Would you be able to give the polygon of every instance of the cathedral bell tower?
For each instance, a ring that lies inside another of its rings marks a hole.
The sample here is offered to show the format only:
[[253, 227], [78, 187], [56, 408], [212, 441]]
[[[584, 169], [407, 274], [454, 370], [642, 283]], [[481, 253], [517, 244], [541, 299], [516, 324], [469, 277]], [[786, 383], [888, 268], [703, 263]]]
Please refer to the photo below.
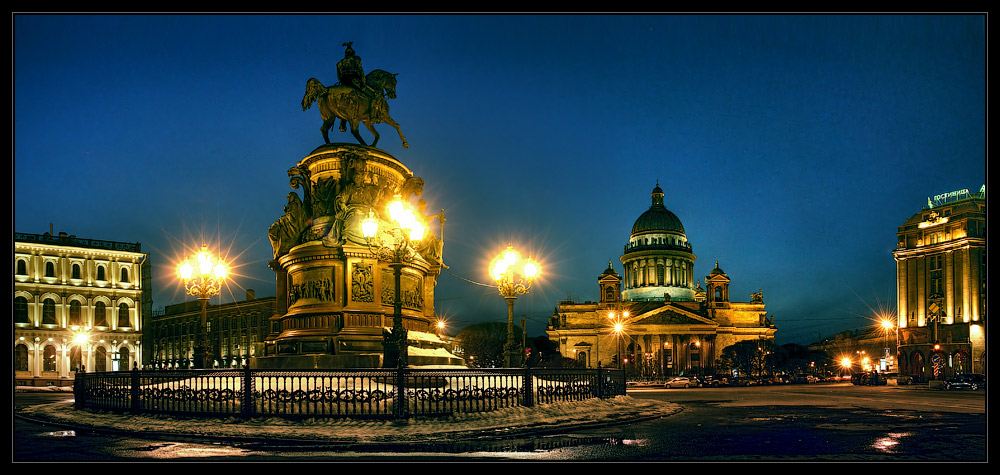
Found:
[[616, 303], [621, 301], [621, 287], [622, 279], [612, 267], [610, 260], [608, 267], [601, 275], [598, 280], [600, 289], [600, 303]]
[[706, 278], [707, 291], [706, 289], [706, 304], [708, 308], [730, 308], [729, 287], [730, 279], [720, 267], [719, 269], [718, 261], [716, 261], [716, 266]]

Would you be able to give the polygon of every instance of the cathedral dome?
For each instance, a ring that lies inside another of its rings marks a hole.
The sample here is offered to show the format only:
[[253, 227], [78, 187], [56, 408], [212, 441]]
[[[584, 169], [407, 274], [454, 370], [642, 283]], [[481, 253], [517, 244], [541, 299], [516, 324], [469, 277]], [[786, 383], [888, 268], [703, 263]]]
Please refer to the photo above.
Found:
[[639, 216], [635, 222], [632, 229], [632, 236], [648, 232], [669, 232], [683, 234], [685, 233], [682, 223], [677, 216], [666, 208], [663, 203], [663, 190], [657, 185], [651, 193], [652, 199], [652, 203], [649, 209]]

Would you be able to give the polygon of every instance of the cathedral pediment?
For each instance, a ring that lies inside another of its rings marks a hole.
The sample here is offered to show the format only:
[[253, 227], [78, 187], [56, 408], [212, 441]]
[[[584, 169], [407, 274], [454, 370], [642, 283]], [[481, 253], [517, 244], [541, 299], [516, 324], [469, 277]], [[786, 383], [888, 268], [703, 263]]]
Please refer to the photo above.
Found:
[[717, 326], [717, 322], [709, 318], [671, 304], [667, 304], [658, 308], [648, 311], [635, 317], [632, 321], [631, 325], [708, 325]]

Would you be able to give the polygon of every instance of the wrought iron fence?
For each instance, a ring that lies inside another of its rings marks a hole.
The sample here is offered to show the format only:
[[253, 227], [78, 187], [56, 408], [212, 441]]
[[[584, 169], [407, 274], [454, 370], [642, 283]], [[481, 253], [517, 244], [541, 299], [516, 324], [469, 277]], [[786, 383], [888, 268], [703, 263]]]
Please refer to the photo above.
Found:
[[613, 397], [625, 394], [624, 372], [614, 369], [459, 369], [439, 370], [413, 369], [305, 370], [294, 371], [254, 370], [247, 368], [228, 370], [138, 370], [115, 372], [77, 373], [74, 386], [75, 403], [78, 408], [118, 411], [227, 417], [346, 418], [404, 418], [414, 416], [437, 416], [463, 412], [487, 412], [509, 407]]

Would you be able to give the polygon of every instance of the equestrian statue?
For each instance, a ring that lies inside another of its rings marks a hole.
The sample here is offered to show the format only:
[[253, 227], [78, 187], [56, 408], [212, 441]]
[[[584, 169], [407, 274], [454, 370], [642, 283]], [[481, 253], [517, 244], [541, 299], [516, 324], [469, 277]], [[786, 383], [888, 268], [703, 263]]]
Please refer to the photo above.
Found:
[[387, 99], [396, 99], [396, 75], [377, 68], [365, 75], [361, 66], [361, 61], [349, 43], [342, 44], [347, 47], [344, 59], [337, 63], [338, 85], [327, 87], [314, 77], [307, 81], [305, 95], [302, 100], [303, 111], [308, 110], [314, 101], [318, 104], [323, 121], [321, 132], [326, 143], [330, 143], [328, 132], [339, 117], [341, 120], [340, 131], [346, 131], [346, 124], [350, 124], [351, 132], [361, 145], [368, 145], [359, 134], [359, 124], [363, 123], [374, 136], [371, 146], [375, 147], [380, 137], [373, 125], [377, 123], [385, 123], [395, 127], [400, 137], [404, 148], [408, 148], [408, 144], [398, 124], [390, 117]]

